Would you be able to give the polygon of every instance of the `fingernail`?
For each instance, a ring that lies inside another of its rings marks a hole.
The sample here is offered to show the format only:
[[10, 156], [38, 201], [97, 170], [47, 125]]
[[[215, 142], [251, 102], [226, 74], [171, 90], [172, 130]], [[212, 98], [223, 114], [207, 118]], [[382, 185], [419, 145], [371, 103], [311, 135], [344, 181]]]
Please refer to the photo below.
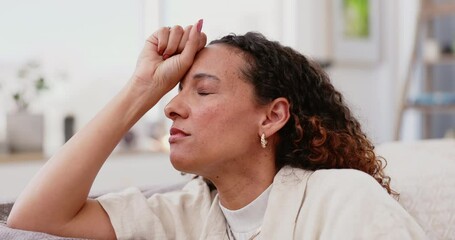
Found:
[[171, 56], [168, 54], [164, 54], [163, 56], [163, 60], [165, 60], [169, 58]]
[[203, 23], [203, 19], [200, 19], [197, 24], [197, 31], [200, 33], [202, 29]]

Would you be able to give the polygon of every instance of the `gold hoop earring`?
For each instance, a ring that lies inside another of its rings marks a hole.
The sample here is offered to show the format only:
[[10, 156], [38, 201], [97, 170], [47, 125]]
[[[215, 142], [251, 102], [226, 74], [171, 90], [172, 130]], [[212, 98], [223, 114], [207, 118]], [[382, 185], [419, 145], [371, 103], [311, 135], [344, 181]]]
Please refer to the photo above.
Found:
[[267, 146], [268, 141], [266, 140], [265, 135], [266, 134], [262, 133], [260, 141], [261, 143], [262, 148], [266, 148]]

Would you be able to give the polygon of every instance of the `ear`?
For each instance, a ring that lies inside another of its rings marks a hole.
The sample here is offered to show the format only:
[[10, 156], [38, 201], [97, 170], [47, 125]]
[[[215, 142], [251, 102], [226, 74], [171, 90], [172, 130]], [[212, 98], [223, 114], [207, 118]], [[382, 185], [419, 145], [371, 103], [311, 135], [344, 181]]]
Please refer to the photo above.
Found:
[[281, 97], [276, 99], [269, 103], [266, 109], [266, 114], [264, 119], [261, 123], [259, 134], [260, 135], [263, 133], [268, 137], [274, 134], [280, 130], [287, 122], [290, 116], [289, 109], [290, 105], [286, 98]]

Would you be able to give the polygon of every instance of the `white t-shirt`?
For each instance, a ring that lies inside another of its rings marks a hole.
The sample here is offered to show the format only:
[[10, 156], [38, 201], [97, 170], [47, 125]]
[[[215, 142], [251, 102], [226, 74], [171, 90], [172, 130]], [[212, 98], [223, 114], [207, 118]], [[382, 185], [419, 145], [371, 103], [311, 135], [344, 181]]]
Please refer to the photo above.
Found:
[[268, 198], [271, 190], [271, 186], [270, 186], [254, 200], [243, 208], [236, 210], [230, 210], [226, 208], [220, 203], [220, 207], [227, 221], [229, 233], [231, 233], [236, 240], [249, 240], [253, 236], [258, 236], [253, 239], [259, 240], [262, 239], [260, 233], [261, 228], [263, 221], [264, 216], [267, 206]]

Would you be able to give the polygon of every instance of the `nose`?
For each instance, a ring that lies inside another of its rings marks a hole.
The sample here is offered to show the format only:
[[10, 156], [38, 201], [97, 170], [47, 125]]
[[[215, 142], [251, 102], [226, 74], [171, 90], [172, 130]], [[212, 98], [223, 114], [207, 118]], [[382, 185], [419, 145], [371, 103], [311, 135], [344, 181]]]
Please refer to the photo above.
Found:
[[188, 107], [184, 100], [183, 96], [180, 91], [180, 93], [175, 96], [165, 107], [164, 110], [166, 117], [174, 121], [178, 118], [187, 118], [188, 116]]

